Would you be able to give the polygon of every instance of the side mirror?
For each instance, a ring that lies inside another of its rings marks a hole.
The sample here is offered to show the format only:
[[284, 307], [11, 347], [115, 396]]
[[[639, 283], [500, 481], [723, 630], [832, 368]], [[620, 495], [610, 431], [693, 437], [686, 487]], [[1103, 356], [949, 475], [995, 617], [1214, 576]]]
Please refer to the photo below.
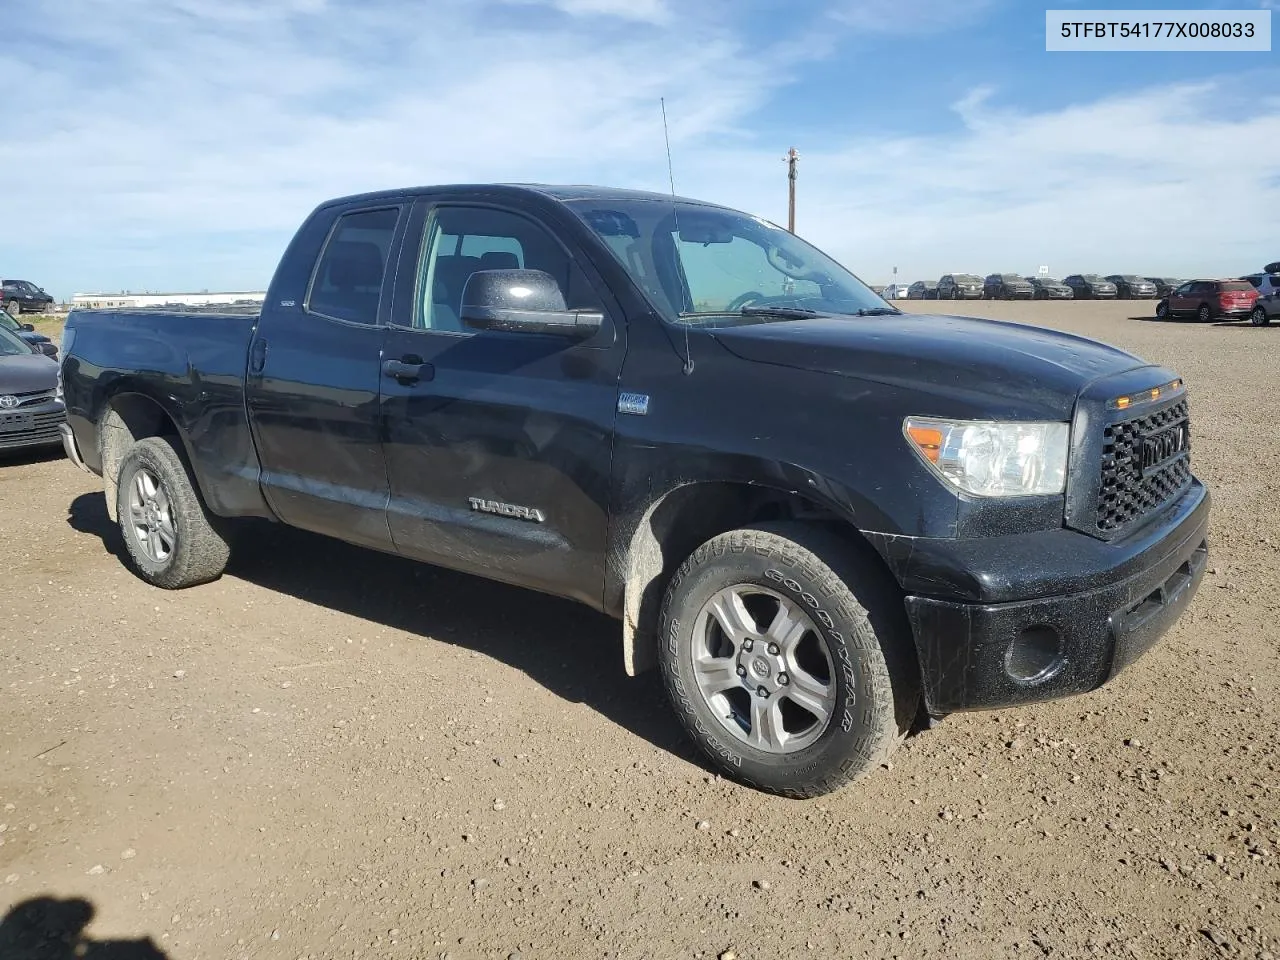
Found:
[[560, 287], [550, 275], [540, 270], [522, 269], [475, 271], [467, 281], [463, 293], [460, 312], [462, 322], [469, 327], [480, 330], [550, 334], [579, 338], [589, 337], [599, 330], [603, 322], [603, 314], [597, 312], [568, 310]]
[[29, 323], [21, 324], [21, 329], [26, 332], [34, 332], [35, 328], [33, 324]]

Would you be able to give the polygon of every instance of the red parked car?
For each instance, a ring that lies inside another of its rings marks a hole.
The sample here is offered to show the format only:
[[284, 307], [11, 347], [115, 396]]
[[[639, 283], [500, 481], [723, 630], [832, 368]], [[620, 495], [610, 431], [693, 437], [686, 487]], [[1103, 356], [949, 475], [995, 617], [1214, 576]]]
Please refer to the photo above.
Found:
[[1183, 283], [1157, 304], [1156, 315], [1159, 319], [1193, 316], [1203, 322], [1226, 319], [1242, 319], [1249, 316], [1258, 298], [1258, 291], [1246, 280], [1231, 279], [1227, 280], [1196, 280]]

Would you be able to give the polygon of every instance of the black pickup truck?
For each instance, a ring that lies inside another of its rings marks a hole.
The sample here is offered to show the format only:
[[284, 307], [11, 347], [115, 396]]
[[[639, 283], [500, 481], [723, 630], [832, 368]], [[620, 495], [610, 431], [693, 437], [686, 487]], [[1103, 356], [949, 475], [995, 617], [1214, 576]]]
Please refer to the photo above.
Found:
[[759, 218], [697, 201], [613, 189], [495, 185], [409, 189], [333, 200], [314, 210], [286, 249], [259, 316], [75, 310], [66, 325], [63, 368], [69, 457], [104, 478], [108, 503], [138, 574], [158, 587], [181, 588], [218, 578], [229, 560], [232, 518], [268, 518], [357, 544], [575, 599], [620, 619], [627, 672], [659, 667], [678, 717], [715, 766], [745, 783], [797, 797], [821, 794], [880, 764], [914, 724], [955, 711], [1003, 707], [1088, 691], [1106, 682], [1161, 636], [1191, 600], [1206, 567], [1209, 494], [1190, 472], [1187, 391], [1177, 374], [1092, 340], [1014, 323], [902, 313], [813, 246]]

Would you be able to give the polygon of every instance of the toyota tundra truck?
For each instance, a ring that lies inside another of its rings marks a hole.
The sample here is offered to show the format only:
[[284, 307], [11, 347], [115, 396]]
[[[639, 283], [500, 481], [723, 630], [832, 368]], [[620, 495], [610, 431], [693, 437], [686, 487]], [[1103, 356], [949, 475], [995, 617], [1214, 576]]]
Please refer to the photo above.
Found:
[[1187, 608], [1205, 572], [1210, 495], [1191, 471], [1188, 390], [1178, 373], [1090, 339], [1016, 323], [900, 312], [814, 246], [761, 218], [699, 201], [618, 189], [515, 185], [412, 188], [331, 200], [309, 215], [283, 254], [260, 314], [215, 316], [140, 310], [74, 310], [66, 326], [61, 374], [68, 414], [63, 440], [70, 459], [101, 477], [133, 570], [158, 588], [186, 588], [219, 578], [230, 560], [236, 518], [266, 518], [355, 544], [580, 601], [620, 620], [624, 670], [660, 669], [671, 706], [711, 766], [748, 785], [799, 798], [828, 792], [880, 765], [910, 730], [952, 712], [1010, 707], [1095, 690], [1146, 651]]

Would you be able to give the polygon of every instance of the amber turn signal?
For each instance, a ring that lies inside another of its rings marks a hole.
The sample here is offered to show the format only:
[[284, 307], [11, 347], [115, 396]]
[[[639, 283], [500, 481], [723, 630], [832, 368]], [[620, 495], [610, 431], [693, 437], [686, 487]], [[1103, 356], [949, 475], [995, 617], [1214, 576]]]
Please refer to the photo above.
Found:
[[943, 435], [940, 429], [918, 426], [909, 426], [907, 432], [912, 441], [916, 444], [926, 459], [933, 463], [937, 463], [943, 441]]

